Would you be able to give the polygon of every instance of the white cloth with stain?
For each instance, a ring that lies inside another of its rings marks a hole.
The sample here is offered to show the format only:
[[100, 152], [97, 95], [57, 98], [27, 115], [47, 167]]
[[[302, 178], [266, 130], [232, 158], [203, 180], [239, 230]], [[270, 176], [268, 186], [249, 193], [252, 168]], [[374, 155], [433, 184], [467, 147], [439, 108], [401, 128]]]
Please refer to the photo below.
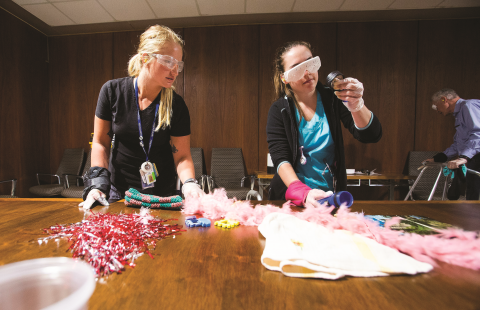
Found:
[[260, 232], [266, 239], [265, 247], [261, 260], [262, 264], [269, 270], [280, 271], [286, 276], [311, 278], [336, 279], [346, 276], [364, 277], [387, 276], [391, 274], [414, 274], [428, 272], [434, 268], [429, 264], [420, 262], [396, 250], [383, 245], [373, 240], [345, 230], [336, 230], [330, 231], [325, 227], [299, 219], [291, 215], [279, 213], [273, 213], [266, 216], [258, 228]]

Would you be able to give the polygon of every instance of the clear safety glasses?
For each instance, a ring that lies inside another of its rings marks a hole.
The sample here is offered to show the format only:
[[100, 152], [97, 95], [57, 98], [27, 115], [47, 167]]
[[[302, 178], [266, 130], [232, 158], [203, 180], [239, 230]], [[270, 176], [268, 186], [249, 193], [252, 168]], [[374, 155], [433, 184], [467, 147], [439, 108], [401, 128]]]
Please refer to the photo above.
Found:
[[318, 71], [321, 65], [321, 63], [320, 59], [317, 55], [316, 57], [310, 59], [306, 61], [299, 64], [293, 68], [283, 73], [283, 76], [286, 82], [295, 82], [301, 79], [307, 70], [312, 73]]
[[178, 66], [178, 72], [182, 71], [184, 67], [184, 62], [182, 61], [178, 61], [174, 58], [170, 56], [166, 55], [156, 54], [151, 53], [153, 54], [149, 54], [149, 56], [157, 58], [157, 62], [163, 65], [169, 69], [172, 70], [177, 66]]

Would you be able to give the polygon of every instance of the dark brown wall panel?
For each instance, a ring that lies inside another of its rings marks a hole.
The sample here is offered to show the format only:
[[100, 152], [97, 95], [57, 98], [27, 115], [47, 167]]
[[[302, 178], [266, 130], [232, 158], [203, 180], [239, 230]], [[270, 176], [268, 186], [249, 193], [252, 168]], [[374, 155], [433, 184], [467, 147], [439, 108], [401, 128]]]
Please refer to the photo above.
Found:
[[[128, 62], [131, 57], [136, 54], [139, 43], [140, 37], [143, 31], [134, 31], [132, 32], [119, 32], [113, 34], [113, 78], [115, 79], [124, 77], [128, 75]], [[175, 91], [183, 97], [184, 93], [184, 74], [182, 71], [178, 76], [175, 82]], [[177, 33], [183, 38], [183, 29], [172, 29]]]
[[314, 56], [319, 56], [322, 63], [319, 73], [319, 80], [324, 84], [327, 74], [336, 69], [336, 24], [326, 24], [306, 24], [264, 25], [260, 26], [260, 35], [259, 88], [259, 129], [258, 133], [259, 141], [259, 170], [267, 171], [267, 158], [268, 148], [266, 132], [266, 128], [268, 112], [272, 103], [276, 100], [273, 83], [273, 62], [276, 49], [285, 43], [291, 41], [308, 41], [312, 46]]
[[247, 168], [250, 173], [257, 169], [258, 165], [258, 46], [258, 26], [233, 26], [229, 27], [192, 28], [184, 30], [187, 53], [185, 72], [185, 100], [190, 112], [191, 120], [191, 147], [203, 147], [206, 159], [207, 171], [210, 171], [211, 149], [215, 147], [238, 147], [242, 148]]
[[347, 76], [357, 78], [364, 86], [364, 97], [365, 105], [379, 118], [383, 128], [383, 136], [379, 143], [373, 144], [364, 144], [354, 139], [352, 135], [344, 127], [343, 130], [347, 168], [364, 169], [371, 170], [375, 168], [377, 172], [383, 173], [387, 172], [402, 173], [408, 153], [414, 146], [415, 104], [415, 85], [417, 54], [417, 22], [374, 22], [370, 23], [338, 23], [338, 69]]
[[140, 34], [141, 36], [142, 32], [135, 31], [133, 32], [119, 32], [113, 34], [113, 78], [115, 79], [124, 77], [128, 76], [128, 64], [129, 60], [132, 56], [136, 54], [136, 50], [139, 44]]
[[453, 116], [444, 117], [432, 110], [430, 99], [433, 93], [443, 88], [453, 88], [461, 98], [467, 99], [480, 98], [480, 89], [479, 85], [480, 77], [480, 19], [475, 20], [453, 20], [431, 21], [421, 21], [419, 25], [419, 32], [420, 36], [418, 52], [419, 56], [417, 90], [416, 123], [415, 150], [422, 151], [443, 151], [452, 144], [455, 131]]
[[59, 37], [50, 38], [50, 141], [51, 170], [55, 172], [65, 148], [74, 148], [83, 147], [86, 151], [90, 148], [89, 143], [90, 135], [93, 131], [94, 115], [99, 92], [103, 84], [112, 78], [113, 69], [112, 52], [113, 34], [94, 34], [86, 35]]
[[[16, 196], [23, 197], [29, 197], [28, 187], [36, 185], [35, 172], [49, 172], [48, 99], [47, 37], [31, 27], [5, 11], [0, 9], [0, 87], [2, 94], [0, 101], [0, 150], [0, 180], [18, 179]], [[0, 195], [10, 193], [11, 183], [0, 186]]]

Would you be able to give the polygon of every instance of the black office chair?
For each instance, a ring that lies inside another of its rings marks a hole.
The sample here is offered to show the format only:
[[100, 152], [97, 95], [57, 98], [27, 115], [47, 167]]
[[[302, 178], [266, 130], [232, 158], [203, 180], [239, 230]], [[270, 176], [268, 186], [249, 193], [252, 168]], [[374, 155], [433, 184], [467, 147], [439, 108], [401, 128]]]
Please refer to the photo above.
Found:
[[9, 195], [0, 195], [0, 198], [18, 198], [15, 195], [16, 185], [17, 179], [10, 179], [12, 180], [8, 180], [0, 181], [0, 185], [2, 183], [6, 183], [11, 182], [12, 184], [11, 190], [11, 194]]
[[[260, 201], [262, 199], [259, 193], [252, 188], [254, 188], [255, 176], [246, 174], [244, 160], [241, 148], [212, 148], [211, 170], [211, 174], [208, 178], [208, 186], [209, 192], [212, 192], [214, 188], [223, 187], [227, 192], [228, 198], [234, 198], [235, 197], [240, 200], [250, 199], [251, 197], [255, 197]], [[247, 178], [250, 178], [251, 182], [251, 188], [245, 188], [244, 183]]]
[[[60, 195], [66, 184], [63, 177], [64, 174], [74, 175], [78, 175], [80, 172], [84, 157], [84, 148], [78, 148], [76, 149], [65, 149], [62, 159], [58, 168], [55, 174], [44, 174], [38, 173], [36, 174], [38, 185], [30, 188], [29, 191], [33, 194], [44, 197], [48, 197]], [[41, 184], [40, 180], [40, 176], [52, 176], [57, 178], [58, 183], [50, 184]], [[69, 177], [69, 182], [75, 182], [75, 177]]]
[[[81, 175], [77, 175], [65, 174], [63, 176], [65, 181], [66, 187], [61, 191], [61, 196], [68, 198], [82, 198], [84, 188], [82, 176], [90, 169], [91, 165], [91, 149], [87, 155], [86, 161]], [[75, 178], [76, 183], [71, 184], [69, 179]]]
[[202, 190], [206, 191], [205, 190], [207, 186], [206, 185], [206, 166], [204, 157], [204, 153], [202, 148], [191, 148], [191, 152], [192, 158], [194, 164], [195, 172], [195, 177], [201, 186]]
[[[191, 154], [194, 166], [195, 177], [201, 187], [202, 190], [205, 191], [207, 182], [206, 167], [204, 157], [204, 153], [202, 148], [191, 148]], [[181, 195], [181, 188], [183, 185], [177, 175], [177, 179], [176, 190], [178, 195]]]

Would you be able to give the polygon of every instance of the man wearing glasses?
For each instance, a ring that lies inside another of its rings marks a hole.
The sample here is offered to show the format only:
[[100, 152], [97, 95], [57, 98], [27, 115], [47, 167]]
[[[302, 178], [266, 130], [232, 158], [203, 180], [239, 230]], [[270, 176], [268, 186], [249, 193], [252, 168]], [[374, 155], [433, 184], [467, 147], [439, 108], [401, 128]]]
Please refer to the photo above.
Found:
[[[448, 162], [447, 167], [454, 170], [464, 164], [470, 169], [480, 171], [480, 100], [476, 99], [469, 99], [467, 100], [460, 98], [454, 90], [446, 88], [436, 92], [432, 97], [432, 108], [444, 116], [451, 115], [455, 116], [455, 125], [456, 131], [453, 144], [443, 152], [436, 154], [433, 158], [426, 160], [430, 162]], [[480, 192], [480, 177], [469, 172], [466, 176], [466, 200], [479, 200]], [[457, 159], [449, 160], [457, 156]]]

